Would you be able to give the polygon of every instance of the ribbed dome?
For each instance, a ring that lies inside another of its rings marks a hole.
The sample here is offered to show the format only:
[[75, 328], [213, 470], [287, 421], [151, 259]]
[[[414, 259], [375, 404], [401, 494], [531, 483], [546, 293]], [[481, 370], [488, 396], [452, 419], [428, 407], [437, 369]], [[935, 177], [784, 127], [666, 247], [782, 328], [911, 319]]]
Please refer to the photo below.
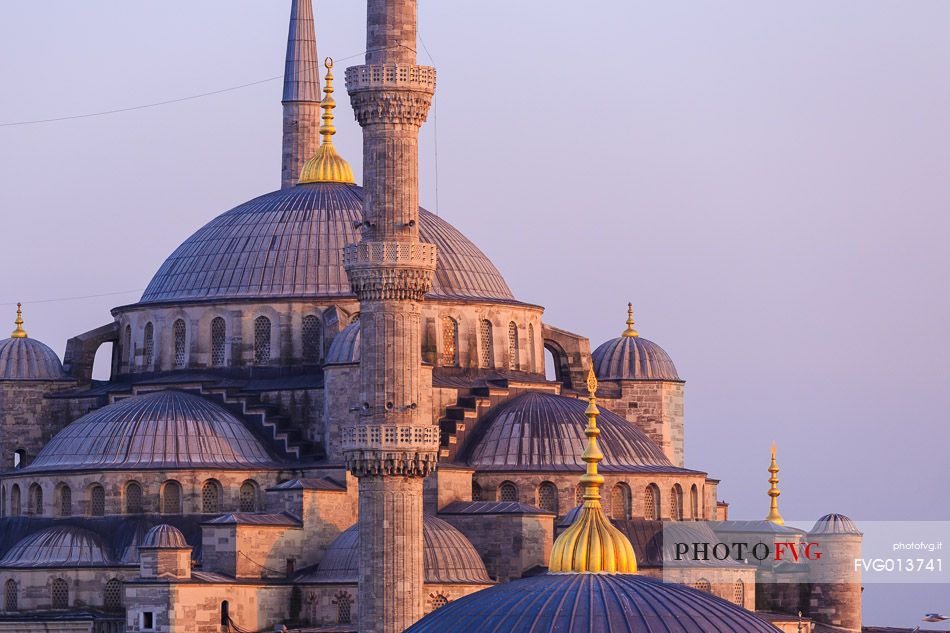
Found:
[[536, 576], [494, 586], [453, 601], [431, 613], [409, 628], [406, 633], [749, 633], [776, 633], [778, 629], [750, 612], [706, 592], [640, 575], [569, 573]]
[[[474, 435], [463, 448], [460, 459], [480, 471], [585, 471], [585, 465], [581, 458], [588, 441], [583, 432], [587, 424], [586, 401], [546, 393], [528, 392], [494, 407], [479, 424]], [[601, 432], [598, 442], [605, 459], [598, 466], [602, 472], [668, 472], [677, 471], [658, 446], [633, 424], [609, 410], [602, 409], [597, 422]]]
[[862, 533], [857, 527], [853, 520], [843, 514], [831, 513], [823, 516], [819, 518], [809, 533], [812, 534], [843, 534], [862, 535]]
[[592, 354], [593, 366], [598, 380], [660, 380], [681, 381], [669, 355], [656, 343], [638, 336], [622, 336], [603, 343]]
[[197, 396], [177, 391], [163, 391], [125, 399], [92, 412], [71, 423], [55, 436], [24, 471], [126, 469], [165, 469], [202, 467], [243, 469], [273, 466], [273, 462], [265, 449], [242, 422], [220, 407]]
[[160, 524], [149, 529], [142, 541], [141, 547], [150, 548], [173, 549], [181, 549], [190, 547], [181, 531], [169, 524]]
[[[432, 515], [425, 515], [423, 524], [425, 581], [431, 583], [491, 583], [482, 560], [475, 549], [462, 533], [446, 522]], [[354, 525], [338, 536], [329, 547], [314, 574], [305, 580], [328, 582], [356, 582], [358, 578], [359, 551], [359, 540], [358, 525]]]
[[31, 338], [8, 338], [0, 341], [0, 380], [62, 380], [68, 378], [56, 353], [42, 342]]
[[[343, 247], [359, 241], [361, 235], [354, 225], [362, 221], [362, 187], [327, 182], [295, 186], [258, 197], [217, 217], [186, 240], [163, 264], [144, 292], [140, 303], [171, 302], [239, 298], [353, 297], [343, 263]], [[438, 246], [438, 265], [429, 297], [472, 298], [513, 301], [511, 291], [497, 269], [479, 249], [448, 223], [420, 208], [420, 239]]]
[[106, 566], [114, 564], [107, 552], [107, 548], [99, 536], [92, 532], [75, 526], [50, 527], [28, 536], [12, 547], [0, 561], [0, 567], [34, 568], [39, 567], [75, 567]]
[[325, 360], [325, 364], [341, 364], [358, 363], [360, 359], [360, 322], [356, 321], [345, 328], [334, 337], [329, 349]]

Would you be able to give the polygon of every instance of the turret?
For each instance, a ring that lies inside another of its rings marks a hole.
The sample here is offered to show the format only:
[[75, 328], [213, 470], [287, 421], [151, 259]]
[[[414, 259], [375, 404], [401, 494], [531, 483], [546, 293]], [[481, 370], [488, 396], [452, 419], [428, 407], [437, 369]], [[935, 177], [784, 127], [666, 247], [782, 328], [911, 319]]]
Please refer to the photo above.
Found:
[[311, 0], [292, 0], [285, 66], [282, 101], [283, 109], [283, 124], [281, 189], [297, 185], [304, 163], [315, 154], [319, 147], [320, 107], [320, 81], [313, 13]]

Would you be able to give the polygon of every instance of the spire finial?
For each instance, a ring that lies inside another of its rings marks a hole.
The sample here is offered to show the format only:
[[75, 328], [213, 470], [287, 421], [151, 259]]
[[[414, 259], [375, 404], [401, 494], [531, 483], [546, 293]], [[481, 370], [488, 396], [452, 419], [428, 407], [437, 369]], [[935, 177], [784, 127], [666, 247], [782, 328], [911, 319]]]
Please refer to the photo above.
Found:
[[603, 460], [603, 455], [599, 448], [597, 439], [600, 434], [597, 424], [598, 409], [596, 403], [597, 379], [591, 366], [587, 375], [588, 406], [585, 412], [589, 420], [584, 432], [589, 441], [581, 459], [587, 464], [585, 473], [579, 480], [584, 489], [584, 504], [578, 519], [554, 542], [549, 565], [550, 572], [601, 573], [635, 573], [637, 569], [636, 558], [631, 544], [625, 535], [612, 525], [602, 511], [600, 489], [604, 482], [603, 476], [598, 473], [597, 464]]
[[633, 315], [633, 310], [632, 303], [628, 303], [628, 317], [626, 322], [627, 328], [622, 334], [623, 337], [638, 337], [638, 332], [634, 327], [635, 323]]
[[14, 322], [16, 327], [11, 334], [11, 338], [27, 338], [27, 333], [22, 327], [24, 322], [22, 318], [22, 305], [18, 301], [17, 305], [16, 318]]
[[322, 142], [315, 155], [306, 162], [301, 172], [299, 184], [318, 183], [336, 183], [351, 184], [355, 183], [351, 167], [343, 158], [338, 155], [332, 142], [332, 137], [337, 132], [333, 123], [334, 117], [333, 111], [336, 105], [332, 95], [335, 90], [333, 86], [333, 58], [327, 57], [325, 61], [327, 72], [325, 76], [326, 84], [324, 91], [325, 95], [320, 105], [323, 110], [322, 118], [323, 122], [320, 128]]
[[773, 441], [771, 451], [771, 462], [768, 471], [770, 474], [769, 482], [770, 486], [768, 493], [770, 497], [770, 510], [766, 520], [776, 525], [784, 525], [784, 520], [781, 515], [778, 508], [778, 498], [781, 493], [777, 486], [779, 479], [777, 475], [779, 470], [776, 460], [776, 445]]

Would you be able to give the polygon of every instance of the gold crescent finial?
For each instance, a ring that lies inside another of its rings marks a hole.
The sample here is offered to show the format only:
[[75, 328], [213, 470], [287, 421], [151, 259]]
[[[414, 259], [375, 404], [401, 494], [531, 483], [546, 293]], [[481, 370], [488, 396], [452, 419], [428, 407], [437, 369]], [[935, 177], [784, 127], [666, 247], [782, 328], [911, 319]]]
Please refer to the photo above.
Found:
[[635, 323], [633, 315], [633, 310], [632, 303], [628, 303], [628, 317], [626, 322], [627, 328], [622, 334], [623, 337], [638, 337], [638, 332], [634, 327]]
[[302, 169], [298, 184], [319, 183], [333, 183], [354, 184], [355, 180], [350, 165], [337, 153], [331, 139], [336, 133], [336, 129], [333, 123], [335, 117], [333, 111], [336, 106], [335, 101], [332, 96], [335, 90], [333, 84], [334, 77], [332, 71], [334, 64], [332, 57], [326, 57], [324, 63], [326, 69], [324, 95], [320, 105], [323, 111], [321, 117], [323, 122], [319, 129], [322, 139], [321, 144], [316, 154], [307, 161]]
[[16, 327], [11, 334], [11, 338], [27, 338], [27, 333], [22, 327], [24, 322], [22, 318], [22, 305], [18, 301], [17, 306], [16, 318], [14, 322]]
[[776, 445], [773, 441], [771, 451], [771, 462], [768, 471], [770, 475], [769, 481], [770, 487], [768, 494], [770, 497], [770, 510], [766, 520], [776, 525], [784, 525], [784, 520], [779, 511], [778, 504], [778, 498], [781, 493], [777, 486], [779, 482], [777, 475], [779, 471], [776, 459]]
[[598, 411], [595, 394], [598, 384], [593, 369], [589, 368], [587, 379], [589, 402], [585, 413], [589, 421], [584, 432], [589, 440], [581, 459], [587, 464], [585, 473], [579, 480], [584, 489], [584, 504], [576, 521], [558, 537], [553, 546], [549, 566], [550, 572], [601, 573], [635, 573], [637, 569], [636, 557], [630, 541], [606, 518], [601, 505], [600, 489], [604, 483], [604, 477], [598, 473], [597, 464], [603, 460], [603, 455], [599, 448], [597, 439], [600, 434], [597, 424]]

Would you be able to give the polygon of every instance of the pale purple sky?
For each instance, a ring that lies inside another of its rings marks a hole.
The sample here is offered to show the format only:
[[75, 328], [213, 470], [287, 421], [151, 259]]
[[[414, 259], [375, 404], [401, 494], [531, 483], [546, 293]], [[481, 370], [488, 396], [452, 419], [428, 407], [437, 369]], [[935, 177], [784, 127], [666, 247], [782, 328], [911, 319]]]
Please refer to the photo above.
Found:
[[[519, 298], [547, 306], [545, 321], [589, 336], [593, 346], [621, 332], [627, 300], [635, 303], [639, 330], [670, 352], [687, 384], [687, 464], [719, 477], [735, 518], [760, 518], [765, 515], [769, 443], [779, 441], [783, 514], [800, 521], [836, 510], [860, 519], [948, 519], [947, 465], [950, 364], [947, 341], [950, 204], [950, 4], [942, 0], [767, 3], [752, 1], [420, 1], [420, 33], [438, 68], [439, 212], [490, 255]], [[141, 289], [176, 245], [216, 214], [279, 185], [280, 81], [156, 109], [46, 125], [0, 128], [0, 203], [5, 228], [0, 318], [13, 322], [12, 302]], [[246, 83], [281, 74], [289, 2], [240, 0], [7, 3], [0, 21], [0, 123], [122, 108]], [[109, 308], [136, 300], [136, 292], [96, 299], [26, 304], [27, 329], [62, 354], [68, 337], [110, 321]], [[362, 52], [365, 2], [316, 0], [319, 54], [341, 58]], [[865, 591], [868, 622], [909, 626], [924, 610], [950, 610], [945, 590], [915, 589], [893, 601], [877, 585]], [[337, 145], [359, 173], [361, 139], [340, 85]], [[435, 211], [434, 116], [422, 137], [422, 200]]]

